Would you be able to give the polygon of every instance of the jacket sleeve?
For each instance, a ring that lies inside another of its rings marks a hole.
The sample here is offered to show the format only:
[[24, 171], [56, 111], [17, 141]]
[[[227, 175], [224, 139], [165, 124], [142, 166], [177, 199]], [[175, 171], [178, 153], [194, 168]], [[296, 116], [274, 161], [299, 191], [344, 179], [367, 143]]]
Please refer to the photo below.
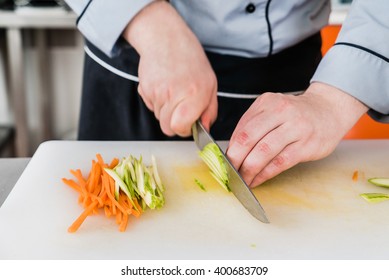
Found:
[[344, 91], [353, 96], [365, 104], [370, 108], [369, 115], [377, 121], [389, 122], [389, 18], [388, 14], [389, 8], [389, 0], [354, 0], [346, 20], [343, 25], [335, 44], [323, 58], [311, 82], [315, 81], [325, 83], [336, 87]]
[[140, 10], [153, 1], [154, 0], [116, 0], [112, 1], [104, 0], [66, 0], [66, 2], [78, 16], [77, 23], [77, 27], [84, 37], [107, 55], [111, 57], [116, 55], [120, 49], [118, 41], [124, 29], [131, 20]]

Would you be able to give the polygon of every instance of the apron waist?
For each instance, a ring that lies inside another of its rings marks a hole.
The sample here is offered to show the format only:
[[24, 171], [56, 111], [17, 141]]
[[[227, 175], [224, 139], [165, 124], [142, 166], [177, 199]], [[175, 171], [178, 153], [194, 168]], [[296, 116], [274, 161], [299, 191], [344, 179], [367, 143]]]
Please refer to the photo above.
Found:
[[[206, 54], [216, 74], [218, 81], [218, 96], [224, 98], [254, 99], [262, 93], [267, 91], [276, 92], [293, 93], [301, 91], [307, 88], [310, 80], [315, 70], [321, 59], [321, 37], [320, 33], [316, 33], [303, 41], [279, 53], [263, 58], [247, 58], [208, 52]], [[111, 58], [108, 57], [87, 40], [86, 42], [85, 51], [88, 56], [103, 67], [115, 74], [125, 79], [138, 82], [138, 72], [139, 56], [135, 49], [125, 42], [121, 43], [124, 47], [118, 56]]]

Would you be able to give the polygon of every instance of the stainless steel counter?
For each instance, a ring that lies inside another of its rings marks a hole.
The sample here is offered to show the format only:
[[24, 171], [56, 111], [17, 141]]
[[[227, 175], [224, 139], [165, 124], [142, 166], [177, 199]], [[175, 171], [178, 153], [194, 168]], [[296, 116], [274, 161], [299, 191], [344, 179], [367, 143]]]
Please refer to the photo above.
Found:
[[0, 208], [3, 203], [19, 178], [22, 173], [29, 162], [30, 158], [0, 158]]

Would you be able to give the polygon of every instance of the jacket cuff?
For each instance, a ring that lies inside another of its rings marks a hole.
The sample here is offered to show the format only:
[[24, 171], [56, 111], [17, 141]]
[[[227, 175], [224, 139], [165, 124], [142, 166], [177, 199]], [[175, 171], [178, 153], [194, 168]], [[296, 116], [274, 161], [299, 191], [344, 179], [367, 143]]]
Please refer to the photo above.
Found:
[[389, 59], [381, 55], [357, 45], [343, 43], [339, 43], [331, 48], [323, 58], [310, 82], [319, 82], [328, 84], [346, 92], [365, 104], [370, 108], [369, 115], [377, 121], [385, 122], [389, 122], [389, 78]]
[[86, 38], [89, 41], [103, 52], [110, 57], [117, 55], [121, 48], [117, 42], [126, 26], [137, 13], [147, 5], [155, 0], [115, 0], [114, 3], [112, 1], [100, 0], [93, 0], [86, 6], [84, 10], [80, 15], [77, 21], [77, 26], [80, 31]]

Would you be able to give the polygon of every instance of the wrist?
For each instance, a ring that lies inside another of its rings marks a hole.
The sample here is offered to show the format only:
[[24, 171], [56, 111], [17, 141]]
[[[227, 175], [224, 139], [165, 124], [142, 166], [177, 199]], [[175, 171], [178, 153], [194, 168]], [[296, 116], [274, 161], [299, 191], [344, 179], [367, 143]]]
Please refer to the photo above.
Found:
[[313, 98], [316, 102], [320, 102], [322, 106], [326, 106], [330, 110], [332, 114], [339, 116], [339, 121], [346, 129], [350, 129], [359, 119], [363, 114], [367, 112], [369, 108], [363, 103], [351, 95], [337, 88], [327, 84], [318, 82], [313, 82], [308, 88], [304, 94], [306, 96], [309, 98]]
[[141, 54], [156, 45], [160, 46], [165, 43], [169, 43], [170, 39], [177, 33], [177, 29], [182, 28], [183, 25], [188, 29], [185, 22], [177, 12], [167, 1], [162, 0], [158, 0], [151, 3], [142, 9], [129, 23], [124, 30], [122, 34], [127, 41], [131, 45]]

